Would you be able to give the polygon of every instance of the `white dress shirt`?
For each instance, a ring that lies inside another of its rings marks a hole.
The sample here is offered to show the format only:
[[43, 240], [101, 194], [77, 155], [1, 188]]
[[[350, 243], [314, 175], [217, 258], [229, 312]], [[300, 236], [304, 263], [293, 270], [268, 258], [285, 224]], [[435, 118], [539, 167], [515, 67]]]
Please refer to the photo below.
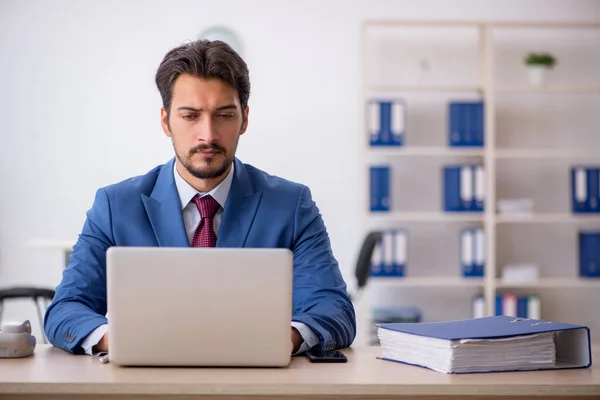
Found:
[[[185, 181], [178, 172], [176, 167], [173, 168], [175, 181], [181, 205], [184, 224], [189, 244], [191, 243], [196, 229], [201, 220], [200, 214], [196, 205], [192, 200], [197, 195], [203, 196], [211, 195], [221, 206], [217, 212], [213, 219], [213, 226], [217, 237], [223, 212], [232, 184], [234, 173], [234, 165], [232, 162], [232, 167], [228, 175], [221, 183], [208, 193], [200, 193]], [[291, 326], [297, 329], [303, 338], [303, 343], [296, 354], [303, 352], [316, 345], [319, 341], [317, 335], [307, 326], [300, 322], [292, 321]], [[102, 338], [108, 330], [108, 324], [103, 324], [90, 333], [82, 343], [82, 347], [87, 354], [92, 355], [98, 355], [93, 353], [92, 349]]]

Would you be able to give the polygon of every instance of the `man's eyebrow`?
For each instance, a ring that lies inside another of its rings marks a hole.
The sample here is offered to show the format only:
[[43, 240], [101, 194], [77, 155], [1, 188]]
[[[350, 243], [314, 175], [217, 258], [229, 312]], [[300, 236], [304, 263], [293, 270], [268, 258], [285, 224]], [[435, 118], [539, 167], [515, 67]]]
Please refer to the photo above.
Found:
[[[197, 108], [189, 106], [181, 106], [176, 109], [178, 110], [184, 110], [196, 112], [200, 112], [204, 110], [201, 108]], [[231, 109], [237, 109], [237, 106], [234, 104], [230, 104], [222, 106], [216, 108], [216, 111], [221, 111]]]

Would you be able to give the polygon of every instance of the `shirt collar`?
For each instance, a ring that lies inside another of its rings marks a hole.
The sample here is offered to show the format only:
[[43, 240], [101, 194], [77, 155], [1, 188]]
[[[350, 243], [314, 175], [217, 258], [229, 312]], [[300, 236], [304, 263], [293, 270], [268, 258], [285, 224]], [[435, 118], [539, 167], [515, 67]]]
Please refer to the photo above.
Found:
[[175, 165], [173, 166], [174, 178], [181, 203], [181, 209], [183, 210], [192, 199], [197, 195], [203, 197], [210, 194], [221, 206], [224, 209], [232, 184], [234, 173], [234, 163], [232, 163], [230, 171], [225, 179], [211, 191], [207, 193], [199, 192], [186, 182], [179, 174]]

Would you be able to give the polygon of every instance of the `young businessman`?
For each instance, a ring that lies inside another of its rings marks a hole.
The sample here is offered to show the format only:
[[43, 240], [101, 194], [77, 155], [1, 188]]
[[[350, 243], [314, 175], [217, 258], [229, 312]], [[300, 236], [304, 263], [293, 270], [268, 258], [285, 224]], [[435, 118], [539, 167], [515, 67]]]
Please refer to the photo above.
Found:
[[294, 255], [293, 310], [290, 333], [290, 351], [295, 354], [317, 345], [330, 348], [348, 347], [355, 338], [356, 325], [354, 309], [346, 293], [346, 287], [331, 249], [325, 225], [307, 187], [270, 175], [238, 160], [235, 155], [239, 139], [248, 127], [250, 85], [248, 68], [239, 55], [223, 42], [202, 40], [180, 46], [167, 53], [157, 71], [156, 83], [162, 99], [161, 117], [162, 129], [172, 142], [175, 154], [173, 159], [143, 175], [98, 190], [53, 301], [46, 313], [44, 329], [51, 343], [70, 352], [91, 354], [108, 351], [106, 287], [106, 250], [112, 246], [270, 247], [291, 249]]

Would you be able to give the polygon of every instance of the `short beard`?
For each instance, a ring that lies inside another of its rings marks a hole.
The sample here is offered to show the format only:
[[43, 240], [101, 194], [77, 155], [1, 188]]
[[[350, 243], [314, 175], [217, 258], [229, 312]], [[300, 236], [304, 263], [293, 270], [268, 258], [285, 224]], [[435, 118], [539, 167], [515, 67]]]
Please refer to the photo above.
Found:
[[[237, 141], [236, 143], [236, 147], [231, 155], [227, 153], [226, 149], [215, 143], [209, 144], [202, 144], [195, 147], [190, 150], [186, 158], [183, 157], [175, 151], [177, 158], [190, 174], [199, 179], [214, 179], [223, 175], [227, 172], [234, 160], [235, 149], [237, 148]], [[205, 169], [196, 168], [188, 161], [194, 154], [205, 150], [212, 150], [220, 152], [224, 156], [224, 160], [218, 168], [214, 169], [210, 168], [210, 165], [214, 164], [216, 162], [210, 159], [206, 159], [206, 163], [209, 165], [209, 168]], [[239, 135], [238, 140], [239, 142]]]

